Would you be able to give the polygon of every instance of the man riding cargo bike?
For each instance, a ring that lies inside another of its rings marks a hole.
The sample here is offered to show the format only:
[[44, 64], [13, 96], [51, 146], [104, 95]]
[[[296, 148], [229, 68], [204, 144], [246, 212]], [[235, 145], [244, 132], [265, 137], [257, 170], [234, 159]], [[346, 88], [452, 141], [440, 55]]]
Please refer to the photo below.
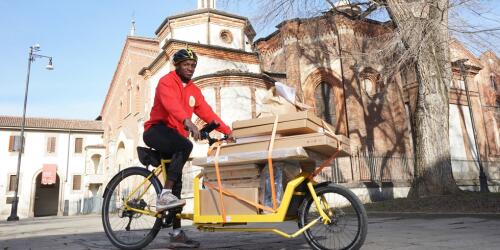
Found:
[[[305, 169], [287, 183], [282, 196], [277, 203], [272, 163], [273, 159], [273, 145], [278, 124], [278, 115], [275, 120], [269, 148], [268, 164], [272, 189], [273, 207], [271, 208], [245, 198], [224, 187], [220, 176], [221, 166], [219, 156], [224, 143], [234, 143], [232, 130], [217, 116], [206, 102], [200, 90], [191, 80], [197, 64], [197, 55], [190, 49], [181, 49], [173, 55], [174, 70], [160, 79], [157, 87], [149, 119], [145, 124], [144, 143], [151, 148], [138, 147], [138, 155], [141, 163], [147, 167], [129, 167], [116, 174], [105, 189], [102, 213], [103, 226], [107, 236], [114, 245], [121, 249], [140, 249], [148, 245], [155, 237], [161, 228], [173, 226], [173, 231], [170, 235], [170, 248], [185, 247], [194, 248], [199, 247], [200, 243], [187, 237], [180, 227], [180, 218], [192, 220], [199, 230], [212, 232], [219, 231], [273, 232], [289, 239], [304, 234], [307, 241], [315, 249], [360, 249], [366, 236], [367, 228], [366, 213], [362, 204], [352, 192], [345, 188], [328, 182], [317, 183], [312, 179], [340, 153], [340, 147], [317, 168]], [[189, 157], [193, 146], [192, 142], [187, 138], [191, 134], [194, 140], [208, 139], [212, 150], [211, 160], [216, 173], [217, 183], [212, 184], [203, 178], [203, 171], [193, 179], [193, 214], [185, 214], [181, 213], [186, 201], [181, 199], [182, 179], [182, 169]], [[217, 203], [221, 208], [221, 213], [216, 215], [208, 215], [200, 213], [200, 186], [207, 187], [217, 192]], [[286, 220], [298, 220], [299, 231], [289, 234], [273, 228], [241, 228], [227, 227], [234, 225], [243, 225], [254, 222], [282, 222]], [[224, 202], [227, 196], [254, 207], [258, 214], [233, 214], [226, 212]], [[201, 131], [191, 122], [193, 112], [208, 124]], [[214, 128], [225, 135], [222, 139], [211, 138], [209, 134]], [[163, 186], [159, 178], [164, 180]]]

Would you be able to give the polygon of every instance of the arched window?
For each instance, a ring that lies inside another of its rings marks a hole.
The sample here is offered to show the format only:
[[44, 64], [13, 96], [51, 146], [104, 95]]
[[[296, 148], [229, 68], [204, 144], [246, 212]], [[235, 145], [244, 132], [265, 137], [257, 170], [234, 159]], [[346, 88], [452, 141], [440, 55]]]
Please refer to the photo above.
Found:
[[140, 112], [141, 106], [141, 94], [139, 85], [137, 85], [135, 89], [136, 90], [135, 97], [135, 112], [138, 113]]
[[497, 84], [495, 79], [495, 75], [491, 74], [493, 75], [490, 75], [490, 80], [491, 88], [496, 91], [497, 87]]
[[125, 100], [125, 104], [126, 110], [124, 111], [126, 111], [124, 115], [127, 115], [132, 112], [132, 84], [130, 79], [129, 78], [126, 85], [127, 91], [127, 99]]
[[328, 83], [323, 81], [318, 84], [315, 89], [315, 94], [316, 114], [325, 121], [330, 124], [334, 125], [336, 124], [335, 101], [333, 97], [333, 91], [332, 86]]
[[118, 145], [116, 156], [117, 169], [119, 171], [125, 167], [126, 161], [125, 146], [123, 142], [120, 142]]

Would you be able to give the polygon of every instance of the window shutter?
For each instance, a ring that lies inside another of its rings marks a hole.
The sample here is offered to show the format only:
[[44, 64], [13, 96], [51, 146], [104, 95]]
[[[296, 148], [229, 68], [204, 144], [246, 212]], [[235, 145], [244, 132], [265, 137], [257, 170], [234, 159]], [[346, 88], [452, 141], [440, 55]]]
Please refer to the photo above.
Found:
[[80, 190], [81, 188], [81, 175], [74, 175], [73, 178], [73, 190]]
[[8, 191], [15, 191], [15, 187], [17, 179], [17, 176], [15, 175], [10, 175], [9, 178], [9, 187]]
[[47, 153], [51, 153], [52, 151], [51, 152], [52, 144], [51, 146], [52, 142], [52, 137], [48, 137], [50, 138], [47, 138], [47, 150], [46, 148]]
[[47, 142], [47, 153], [53, 153], [55, 152], [55, 148], [56, 138], [54, 137], [48, 137]]
[[14, 146], [15, 136], [13, 136], [11, 135], [9, 139], [9, 152], [13, 152], [14, 150]]
[[75, 138], [75, 153], [82, 153], [83, 139], [84, 138]]

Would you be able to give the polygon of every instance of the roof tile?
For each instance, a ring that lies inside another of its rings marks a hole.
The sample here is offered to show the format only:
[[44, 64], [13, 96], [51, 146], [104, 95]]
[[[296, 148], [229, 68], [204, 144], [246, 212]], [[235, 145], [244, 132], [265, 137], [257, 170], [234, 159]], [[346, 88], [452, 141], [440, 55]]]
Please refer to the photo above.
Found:
[[[70, 120], [62, 119], [46, 118], [42, 118], [26, 117], [25, 126], [27, 128], [50, 129], [63, 129], [82, 130], [86, 130], [103, 131], [102, 121], [88, 120]], [[22, 117], [8, 116], [0, 116], [0, 127], [21, 127], [22, 123]]]

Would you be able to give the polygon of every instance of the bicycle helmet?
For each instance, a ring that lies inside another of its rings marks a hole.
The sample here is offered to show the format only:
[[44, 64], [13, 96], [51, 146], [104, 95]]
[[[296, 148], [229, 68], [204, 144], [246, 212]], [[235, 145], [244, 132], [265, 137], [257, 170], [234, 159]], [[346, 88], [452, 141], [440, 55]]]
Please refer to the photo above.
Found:
[[198, 58], [196, 54], [191, 49], [187, 48], [188, 49], [182, 49], [178, 51], [174, 54], [173, 59], [174, 65], [178, 64], [180, 62], [187, 60], [193, 60], [197, 62]]

